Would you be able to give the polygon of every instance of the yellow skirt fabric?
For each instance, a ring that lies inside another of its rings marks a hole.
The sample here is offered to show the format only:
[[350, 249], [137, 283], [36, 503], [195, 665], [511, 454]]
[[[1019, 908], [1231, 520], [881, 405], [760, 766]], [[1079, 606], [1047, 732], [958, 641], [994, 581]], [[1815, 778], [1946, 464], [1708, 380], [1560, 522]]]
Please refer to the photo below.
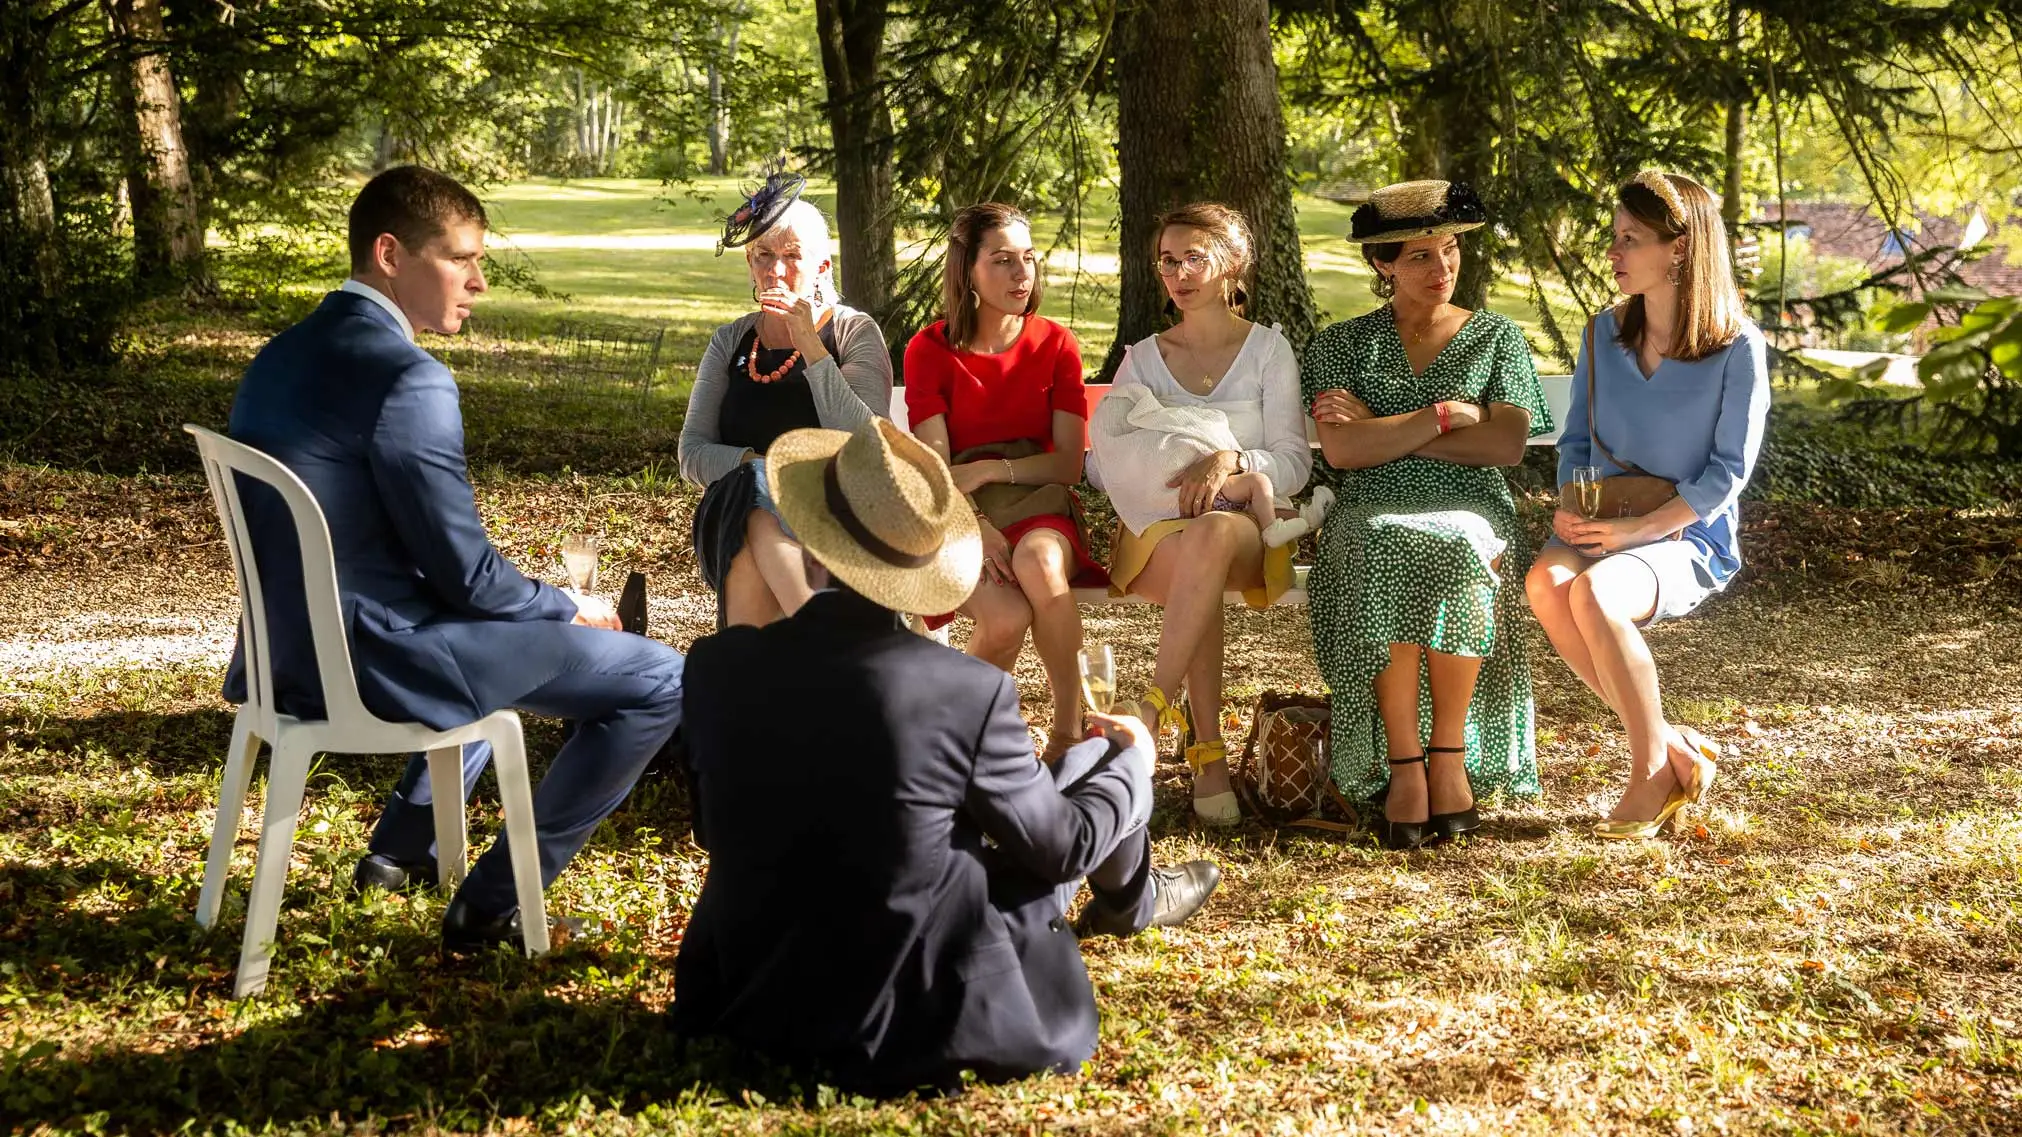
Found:
[[[1130, 594], [1132, 584], [1148, 563], [1160, 541], [1183, 530], [1195, 519], [1183, 518], [1155, 522], [1142, 534], [1135, 534], [1122, 524], [1117, 524], [1110, 569], [1111, 595], [1121, 597]], [[1262, 584], [1240, 590], [1247, 606], [1260, 609], [1267, 607], [1294, 586], [1293, 542], [1265, 550], [1262, 568]]]

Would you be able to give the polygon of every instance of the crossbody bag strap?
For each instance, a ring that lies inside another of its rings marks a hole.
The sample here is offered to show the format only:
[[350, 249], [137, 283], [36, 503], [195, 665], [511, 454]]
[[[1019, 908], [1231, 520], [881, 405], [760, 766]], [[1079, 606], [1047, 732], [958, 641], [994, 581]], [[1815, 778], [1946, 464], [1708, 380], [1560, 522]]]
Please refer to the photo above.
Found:
[[1585, 333], [1585, 346], [1589, 367], [1587, 386], [1587, 414], [1590, 440], [1608, 462], [1625, 473], [1642, 476], [1648, 476], [1646, 471], [1635, 465], [1618, 459], [1607, 447], [1598, 434], [1595, 415], [1596, 377], [1598, 361], [1595, 349], [1598, 315], [1589, 321]]

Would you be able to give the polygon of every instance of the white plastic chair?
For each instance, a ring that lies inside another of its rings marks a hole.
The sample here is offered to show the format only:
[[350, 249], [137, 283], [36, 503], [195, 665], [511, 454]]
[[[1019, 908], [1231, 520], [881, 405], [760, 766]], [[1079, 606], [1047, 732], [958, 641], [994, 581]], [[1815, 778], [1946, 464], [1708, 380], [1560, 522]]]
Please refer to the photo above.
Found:
[[[305, 485], [286, 467], [264, 453], [196, 425], [184, 425], [198, 446], [237, 575], [242, 613], [240, 634], [249, 697], [236, 715], [197, 912], [200, 926], [215, 925], [255, 757], [263, 740], [272, 747], [264, 816], [233, 997], [258, 993], [266, 984], [279, 909], [310, 764], [317, 753], [375, 754], [426, 751], [433, 795], [440, 886], [452, 889], [465, 875], [467, 835], [463, 801], [461, 747], [472, 740], [490, 741], [501, 794], [526, 948], [530, 956], [548, 951], [549, 941], [538, 859], [532, 798], [520, 719], [506, 709], [448, 731], [379, 719], [360, 702], [344, 632], [331, 541], [323, 513]], [[327, 719], [300, 721], [275, 709], [270, 638], [259, 570], [233, 471], [272, 486], [288, 505], [299, 541], [306, 606]]]

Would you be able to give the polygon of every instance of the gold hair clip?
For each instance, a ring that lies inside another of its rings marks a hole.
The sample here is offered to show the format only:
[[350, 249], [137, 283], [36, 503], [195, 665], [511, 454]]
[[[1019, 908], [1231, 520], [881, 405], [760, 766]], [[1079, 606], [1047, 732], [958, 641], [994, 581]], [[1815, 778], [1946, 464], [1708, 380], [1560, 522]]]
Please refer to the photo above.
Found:
[[1629, 184], [1641, 186], [1654, 194], [1666, 208], [1678, 228], [1683, 229], [1689, 216], [1684, 199], [1668, 176], [1661, 171], [1653, 169], [1646, 169], [1634, 175]]

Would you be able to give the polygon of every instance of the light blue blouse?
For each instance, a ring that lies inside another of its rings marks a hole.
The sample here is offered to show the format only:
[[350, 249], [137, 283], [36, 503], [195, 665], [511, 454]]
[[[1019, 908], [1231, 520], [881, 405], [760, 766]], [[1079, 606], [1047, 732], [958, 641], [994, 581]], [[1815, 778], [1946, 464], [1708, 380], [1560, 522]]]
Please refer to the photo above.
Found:
[[1753, 323], [1744, 323], [1740, 334], [1727, 348], [1692, 363], [1668, 358], [1645, 380], [1632, 351], [1618, 340], [1616, 316], [1611, 309], [1597, 317], [1591, 359], [1584, 344], [1575, 369], [1572, 402], [1558, 447], [1558, 483], [1571, 483], [1576, 466], [1600, 466], [1604, 477], [1627, 472], [1605, 459], [1590, 437], [1588, 407], [1588, 369], [1595, 369], [1594, 426], [1614, 457], [1676, 483], [1678, 493], [1700, 518], [1684, 534], [1697, 546], [1712, 577], [1722, 586], [1740, 568], [1738, 498], [1749, 480], [1761, 448], [1770, 396], [1764, 336]]

